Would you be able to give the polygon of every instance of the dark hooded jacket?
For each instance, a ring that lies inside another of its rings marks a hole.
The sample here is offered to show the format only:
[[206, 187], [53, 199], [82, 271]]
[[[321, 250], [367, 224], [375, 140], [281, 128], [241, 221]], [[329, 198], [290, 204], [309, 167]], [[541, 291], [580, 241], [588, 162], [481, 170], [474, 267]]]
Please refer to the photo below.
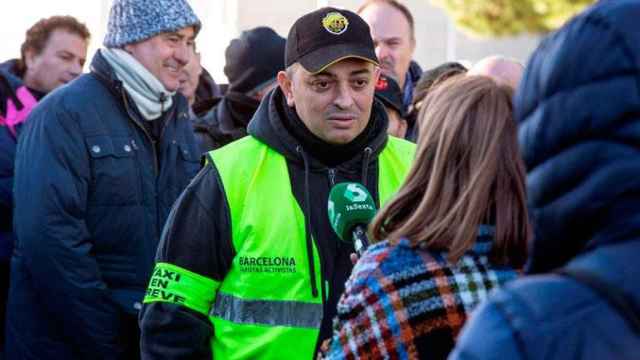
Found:
[[[12, 221], [13, 217], [13, 196], [12, 192], [13, 186], [15, 152], [17, 144], [17, 137], [29, 113], [35, 105], [35, 102], [45, 95], [41, 93], [27, 88], [24, 84], [18, 71], [16, 58], [0, 64], [0, 263], [8, 265], [9, 258], [13, 247]], [[16, 123], [7, 122], [7, 111], [10, 103], [21, 114], [12, 120]]]
[[186, 99], [179, 95], [174, 98], [174, 105], [155, 121], [164, 124], [158, 138], [152, 136], [130, 97], [99, 51], [92, 61], [91, 71], [46, 96], [31, 114], [21, 135], [16, 158], [15, 199], [15, 217], [16, 247], [12, 258], [11, 283], [7, 315], [7, 359], [108, 359], [135, 358], [139, 352], [137, 338], [137, 313], [152, 269], [154, 256], [162, 227], [173, 203], [199, 169], [199, 156], [189, 120]]
[[[462, 333], [452, 359], [638, 359], [640, 347], [640, 328], [631, 326], [632, 315], [640, 316], [640, 261], [640, 126], [640, 32], [638, 28], [640, 5], [637, 1], [621, 0], [600, 2], [544, 41], [532, 56], [515, 100], [517, 120], [520, 124], [519, 140], [527, 168], [528, 201], [534, 221], [535, 237], [531, 248], [528, 272], [533, 275], [512, 283], [497, 293], [477, 311]], [[585, 274], [600, 283], [605, 291], [599, 292], [598, 286], [553, 271], [558, 269]], [[612, 299], [617, 293], [631, 311], [621, 311]]]
[[260, 102], [241, 93], [230, 91], [224, 97], [220, 98], [213, 108], [200, 117], [193, 118], [193, 125], [197, 141], [201, 152], [204, 153], [221, 147], [247, 135], [247, 127], [251, 119], [258, 108]]
[[417, 142], [418, 131], [417, 114], [409, 114], [409, 108], [412, 102], [415, 88], [419, 81], [423, 73], [423, 70], [417, 62], [411, 61], [409, 69], [406, 75], [405, 85], [403, 91], [403, 95], [404, 113], [408, 115], [406, 119], [408, 124], [407, 131], [404, 138], [412, 142]]
[[[378, 203], [378, 154], [383, 150], [387, 140], [387, 118], [382, 104], [376, 101], [368, 127], [351, 143], [360, 144], [349, 152], [354, 156], [336, 153], [333, 165], [328, 166], [310, 153], [308, 144], [302, 144], [293, 134], [289, 124], [298, 120], [292, 120], [296, 111], [287, 107], [281, 90], [277, 88], [266, 96], [249, 125], [248, 133], [280, 153], [286, 158], [289, 175], [294, 196], [310, 222], [313, 238], [320, 253], [323, 282], [328, 284], [329, 299], [324, 304], [324, 313], [319, 340], [327, 339], [331, 334], [331, 322], [336, 313], [336, 305], [352, 266], [349, 256], [354, 252], [353, 245], [340, 241], [330, 226], [326, 210], [329, 192], [334, 183], [353, 181], [365, 184], [374, 198]], [[229, 209], [217, 170], [214, 165], [206, 165], [185, 191], [169, 217], [158, 251], [156, 261], [170, 263], [217, 281], [222, 281], [230, 268], [234, 255], [230, 230]], [[207, 318], [185, 307], [159, 302], [143, 305], [140, 323], [142, 334], [141, 343], [143, 356], [147, 358], [168, 359], [178, 358], [201, 359], [211, 359], [210, 340], [215, 330]], [[309, 176], [308, 188], [305, 185], [305, 175]]]
[[0, 262], [8, 262], [12, 246], [12, 241], [13, 197], [12, 193], [14, 169], [14, 163], [16, 143], [16, 138], [9, 126], [3, 121], [7, 110], [8, 102], [19, 103], [16, 92], [22, 84], [20, 80], [4, 69], [0, 68]]
[[9, 287], [9, 279], [10, 259], [13, 248], [14, 239], [13, 228], [13, 188], [14, 164], [17, 141], [17, 136], [28, 115], [37, 102], [33, 92], [27, 89], [15, 70], [16, 59], [0, 64], [0, 326], [0, 348], [4, 342], [4, 330], [6, 303]]
[[24, 74], [18, 71], [18, 59], [11, 59], [4, 62], [0, 63], [0, 72], [11, 75], [17, 79], [21, 79]]

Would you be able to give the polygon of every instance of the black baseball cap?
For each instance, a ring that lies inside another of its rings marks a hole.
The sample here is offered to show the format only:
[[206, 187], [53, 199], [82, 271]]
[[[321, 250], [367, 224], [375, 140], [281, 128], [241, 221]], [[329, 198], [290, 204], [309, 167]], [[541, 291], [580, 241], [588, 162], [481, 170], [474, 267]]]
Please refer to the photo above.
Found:
[[338, 9], [331, 7], [325, 7], [300, 17], [293, 25], [288, 35], [285, 53], [285, 66], [288, 67], [297, 62], [301, 64], [306, 70], [312, 73], [317, 73], [346, 58], [357, 58], [378, 65], [378, 60], [375, 54], [374, 45], [368, 24], [358, 15], [351, 11]]

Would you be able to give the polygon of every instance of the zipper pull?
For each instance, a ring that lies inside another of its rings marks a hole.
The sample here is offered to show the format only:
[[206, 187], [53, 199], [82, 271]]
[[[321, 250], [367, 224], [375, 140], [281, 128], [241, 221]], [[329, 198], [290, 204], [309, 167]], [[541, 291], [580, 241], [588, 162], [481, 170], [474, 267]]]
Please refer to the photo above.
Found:
[[328, 171], [329, 180], [330, 184], [331, 187], [335, 186], [336, 170], [333, 168], [329, 168]]
[[164, 92], [161, 92], [159, 100], [161, 103], [161, 113], [164, 113], [165, 109], [164, 108], [164, 104], [166, 100], [166, 96]]

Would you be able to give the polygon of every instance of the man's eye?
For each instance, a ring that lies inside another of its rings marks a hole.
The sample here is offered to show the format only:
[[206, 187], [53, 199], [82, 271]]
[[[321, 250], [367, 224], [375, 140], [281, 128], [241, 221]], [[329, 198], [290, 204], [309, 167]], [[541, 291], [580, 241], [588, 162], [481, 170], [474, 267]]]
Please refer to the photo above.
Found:
[[368, 80], [364, 79], [357, 79], [359, 80], [354, 80], [353, 83], [356, 88], [363, 88], [367, 86], [369, 82]]
[[329, 88], [330, 86], [330, 82], [328, 81], [317, 81], [313, 83], [314, 88], [315, 88], [318, 90], [325, 90]]

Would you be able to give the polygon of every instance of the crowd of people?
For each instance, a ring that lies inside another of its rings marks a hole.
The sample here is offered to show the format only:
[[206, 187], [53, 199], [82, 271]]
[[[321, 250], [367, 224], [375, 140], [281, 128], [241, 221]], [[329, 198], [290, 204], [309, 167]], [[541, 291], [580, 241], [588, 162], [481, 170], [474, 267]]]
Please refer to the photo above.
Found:
[[[640, 267], [633, 256], [640, 253], [640, 118], [640, 34], [634, 21], [640, 16], [640, 3], [633, 0], [601, 0], [545, 38], [526, 64], [495, 54], [469, 67], [452, 61], [424, 71], [413, 59], [416, 46], [414, 14], [399, 0], [364, 0], [356, 11], [326, 6], [301, 16], [291, 26], [286, 39], [265, 25], [244, 31], [226, 47], [224, 72], [229, 84], [217, 84], [201, 63], [197, 35], [204, 25], [186, 0], [113, 0], [104, 41], [84, 73], [90, 34], [85, 24], [67, 15], [42, 19], [28, 30], [19, 57], [0, 65], [0, 359], [557, 359], [635, 359], [640, 351]], [[335, 230], [340, 218], [332, 218], [334, 195], [350, 200], [347, 211], [363, 210], [368, 197], [378, 210], [368, 227], [369, 247], [358, 257], [353, 243]]]

